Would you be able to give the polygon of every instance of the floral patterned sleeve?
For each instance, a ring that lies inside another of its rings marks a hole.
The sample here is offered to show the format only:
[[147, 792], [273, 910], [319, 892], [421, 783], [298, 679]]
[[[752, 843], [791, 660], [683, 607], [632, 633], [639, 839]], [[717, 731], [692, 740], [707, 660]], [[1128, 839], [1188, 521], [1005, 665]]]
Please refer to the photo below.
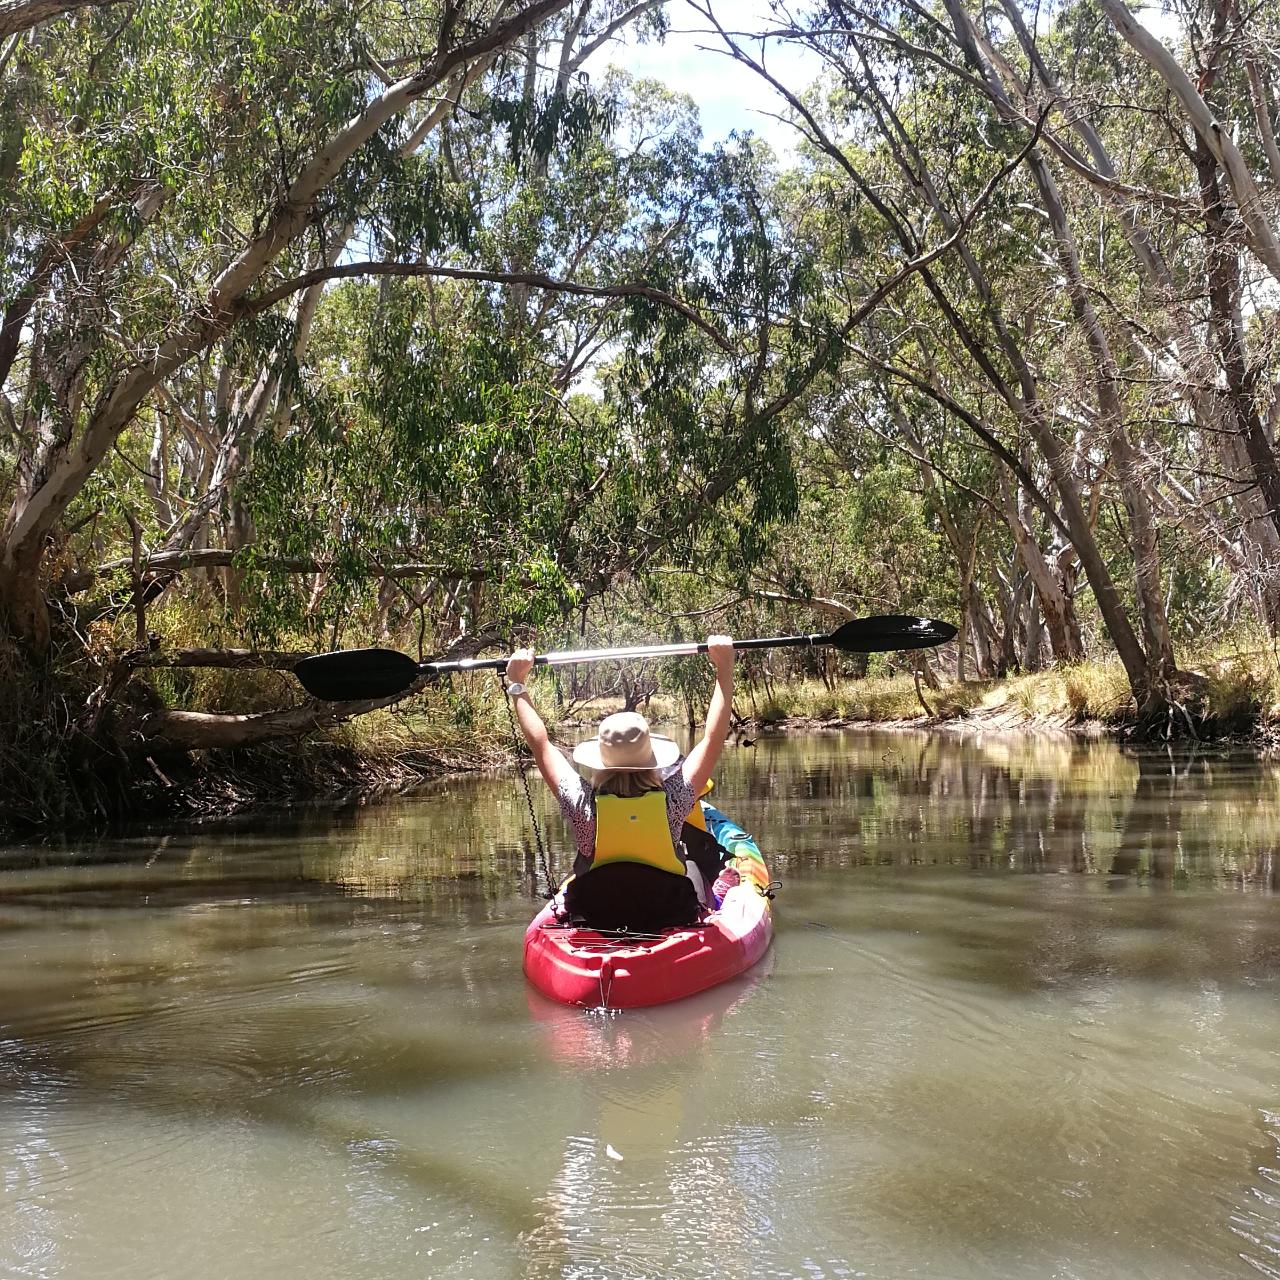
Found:
[[680, 769], [676, 767], [663, 781], [663, 789], [666, 795], [667, 811], [673, 844], [678, 846], [685, 820], [693, 809], [697, 799], [692, 789]]
[[557, 791], [557, 798], [564, 818], [572, 827], [577, 852], [581, 857], [590, 858], [594, 855], [596, 828], [592, 789], [579, 774], [573, 773], [561, 777]]
[[[557, 791], [557, 797], [563, 817], [571, 826], [578, 855], [586, 860], [594, 856], [596, 832], [593, 789], [577, 773], [561, 778]], [[678, 768], [663, 780], [663, 790], [666, 798], [667, 814], [673, 844], [679, 844], [684, 823], [696, 801], [693, 791]]]

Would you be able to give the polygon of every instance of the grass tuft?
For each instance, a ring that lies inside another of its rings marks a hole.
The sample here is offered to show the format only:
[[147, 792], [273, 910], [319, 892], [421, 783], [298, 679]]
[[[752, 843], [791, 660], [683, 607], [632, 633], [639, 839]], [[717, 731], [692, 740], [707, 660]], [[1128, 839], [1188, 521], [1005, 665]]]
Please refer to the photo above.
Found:
[[1245, 725], [1257, 722], [1272, 722], [1280, 716], [1280, 676], [1275, 669], [1255, 666], [1240, 658], [1206, 663], [1205, 680], [1201, 692], [1205, 718], [1225, 726]]
[[1104, 664], [1094, 663], [1080, 663], [1064, 669], [1062, 675], [1066, 703], [1077, 719], [1106, 721], [1120, 719], [1134, 712], [1134, 703], [1125, 673], [1118, 662]]
[[[1089, 663], [1062, 670], [1014, 675], [1004, 680], [944, 682], [940, 689], [921, 688], [933, 719], [953, 719], [982, 714], [1028, 720], [1096, 720], [1114, 723], [1132, 714], [1134, 707], [1124, 672], [1118, 663], [1096, 664]], [[840, 682], [833, 691], [816, 679], [775, 685], [772, 697], [756, 706], [755, 718], [764, 725], [797, 718], [821, 722], [840, 720], [875, 722], [916, 720], [926, 715], [912, 674], [903, 673]], [[1280, 705], [1280, 687], [1276, 688], [1276, 702]]]

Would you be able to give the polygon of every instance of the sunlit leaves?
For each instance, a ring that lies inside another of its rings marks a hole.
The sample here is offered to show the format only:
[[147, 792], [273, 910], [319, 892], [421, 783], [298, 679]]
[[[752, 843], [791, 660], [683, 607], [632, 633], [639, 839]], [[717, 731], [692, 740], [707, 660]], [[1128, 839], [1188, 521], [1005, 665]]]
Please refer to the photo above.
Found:
[[563, 149], [571, 155], [580, 155], [594, 139], [611, 130], [616, 120], [619, 104], [608, 95], [600, 96], [584, 81], [566, 90], [557, 88], [527, 97], [493, 97], [489, 109], [493, 121], [507, 130], [511, 159], [522, 169], [529, 165], [545, 164], [554, 151]]

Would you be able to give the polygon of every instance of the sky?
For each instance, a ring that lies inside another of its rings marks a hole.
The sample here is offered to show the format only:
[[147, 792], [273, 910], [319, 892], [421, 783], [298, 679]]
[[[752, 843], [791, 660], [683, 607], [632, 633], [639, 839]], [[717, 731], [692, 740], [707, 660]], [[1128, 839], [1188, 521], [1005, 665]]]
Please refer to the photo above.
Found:
[[[749, 130], [766, 139], [784, 162], [795, 148], [798, 136], [794, 128], [776, 116], [786, 114], [786, 105], [765, 80], [720, 51], [724, 43], [699, 14], [681, 0], [672, 0], [667, 9], [671, 27], [663, 43], [637, 44], [632, 36], [599, 50], [583, 69], [598, 76], [611, 64], [634, 75], [659, 80], [675, 91], [687, 93], [699, 107], [705, 146], [724, 139], [733, 131]], [[766, 63], [771, 73], [793, 90], [802, 89], [818, 77], [822, 65], [821, 58], [796, 46], [774, 41], [766, 48]], [[720, 0], [714, 9], [723, 25], [744, 30], [764, 29], [777, 23], [766, 0]], [[1167, 44], [1176, 40], [1177, 22], [1158, 2], [1138, 6], [1139, 20]]]
[[[693, 9], [677, 0], [668, 7], [671, 29], [662, 43], [615, 42], [593, 56], [584, 69], [598, 75], [611, 64], [636, 76], [657, 79], [672, 89], [689, 95], [699, 107], [705, 146], [724, 139], [733, 131], [751, 131], [769, 141], [781, 158], [791, 153], [797, 142], [796, 130], [774, 117], [786, 113], [786, 105], [768, 84], [753, 71], [724, 54], [722, 40]], [[822, 60], [796, 46], [774, 41], [766, 49], [766, 61], [769, 71], [791, 89], [802, 89], [818, 75]], [[725, 26], [748, 30], [776, 25], [764, 0], [722, 0], [715, 11]]]

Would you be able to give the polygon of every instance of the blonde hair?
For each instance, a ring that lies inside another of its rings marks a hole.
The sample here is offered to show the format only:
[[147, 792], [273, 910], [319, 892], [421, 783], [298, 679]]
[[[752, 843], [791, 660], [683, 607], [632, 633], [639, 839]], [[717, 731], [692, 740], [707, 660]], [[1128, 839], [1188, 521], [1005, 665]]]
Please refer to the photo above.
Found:
[[662, 781], [656, 769], [638, 770], [609, 769], [594, 771], [593, 787], [596, 792], [628, 799], [637, 797], [648, 792], [662, 789]]

